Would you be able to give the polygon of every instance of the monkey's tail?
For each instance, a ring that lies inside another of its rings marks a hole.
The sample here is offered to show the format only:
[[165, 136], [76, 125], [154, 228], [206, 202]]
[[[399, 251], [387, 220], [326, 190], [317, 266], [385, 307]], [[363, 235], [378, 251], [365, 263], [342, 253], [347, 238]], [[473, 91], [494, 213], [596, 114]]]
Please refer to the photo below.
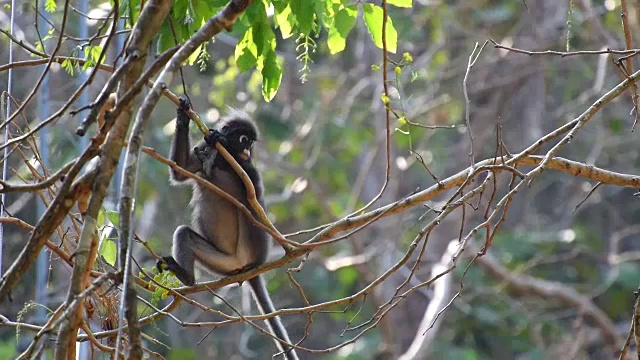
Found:
[[[253, 291], [254, 298], [261, 313], [264, 314], [275, 312], [275, 308], [267, 291], [266, 284], [262, 275], [260, 275], [249, 280], [249, 283]], [[284, 341], [291, 344], [287, 331], [280, 320], [278, 316], [269, 318], [265, 321], [272, 334]], [[283, 343], [274, 340], [278, 349], [284, 353], [287, 360], [299, 360], [296, 352], [294, 348], [287, 347], [286, 353]]]

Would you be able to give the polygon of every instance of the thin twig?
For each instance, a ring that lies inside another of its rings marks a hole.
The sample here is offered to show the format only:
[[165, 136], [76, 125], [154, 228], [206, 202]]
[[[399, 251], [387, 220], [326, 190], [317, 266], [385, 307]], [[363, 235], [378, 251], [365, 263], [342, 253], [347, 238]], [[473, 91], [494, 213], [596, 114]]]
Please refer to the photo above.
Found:
[[472, 51], [469, 57], [468, 62], [463, 80], [463, 91], [465, 99], [465, 119], [466, 129], [469, 136], [470, 144], [470, 150], [468, 154], [470, 161], [471, 167], [473, 167], [475, 163], [474, 140], [470, 123], [471, 102], [469, 96], [467, 87], [468, 77], [471, 69], [475, 64], [486, 45], [487, 45], [488, 41], [485, 41], [483, 45], [479, 49], [479, 44], [476, 42]]

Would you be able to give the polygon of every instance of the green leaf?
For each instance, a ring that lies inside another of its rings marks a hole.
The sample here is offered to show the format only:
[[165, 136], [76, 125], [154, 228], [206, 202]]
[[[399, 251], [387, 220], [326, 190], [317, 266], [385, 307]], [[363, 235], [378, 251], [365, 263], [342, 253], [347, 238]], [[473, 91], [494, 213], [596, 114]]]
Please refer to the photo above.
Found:
[[104, 222], [105, 218], [104, 210], [101, 209], [98, 214], [97, 220], [97, 224], [96, 224], [98, 228], [104, 226]]
[[102, 60], [100, 57], [103, 49], [102, 46], [96, 45], [91, 47], [90, 56], [93, 61], [97, 64], [101, 63], [101, 59]]
[[387, 0], [387, 3], [398, 7], [409, 8], [413, 7], [412, 6], [412, 0]]
[[254, 41], [257, 47], [257, 54], [259, 59], [263, 55], [275, 50], [276, 44], [275, 35], [269, 24], [266, 21], [255, 24], [252, 29]]
[[117, 227], [119, 224], [119, 214], [117, 211], [107, 210], [106, 213], [107, 217], [111, 223], [115, 225]]
[[129, 0], [127, 1], [126, 2], [126, 7], [125, 11], [121, 11], [121, 13], [127, 12], [129, 19], [128, 23], [132, 28], [135, 23], [136, 23], [139, 13], [140, 15], [141, 1], [139, 0]]
[[262, 85], [262, 90], [263, 98], [267, 101], [272, 100], [280, 86], [282, 78], [282, 67], [274, 51], [271, 51], [265, 55], [261, 73], [263, 78]]
[[[44, 52], [44, 46], [43, 42], [39, 41], [37, 41], [36, 44], [36, 50], [40, 52]], [[32, 57], [34, 57], [37, 55], [33, 54], [32, 53]]]
[[[383, 13], [382, 8], [376, 5], [367, 3], [363, 5], [365, 23], [375, 45], [382, 49], [382, 35]], [[397, 32], [390, 17], [388, 16], [386, 26], [386, 37], [387, 51], [395, 53], [397, 49]]]
[[[181, 283], [179, 281], [171, 271], [162, 271], [164, 272], [155, 275], [154, 278], [155, 281], [167, 287], [174, 288], [179, 287]], [[161, 287], [156, 287], [154, 292], [151, 297], [151, 303], [157, 305], [160, 300], [166, 299], [169, 291]], [[157, 272], [155, 267], [151, 270], [152, 274]]]
[[269, 17], [265, 5], [264, 1], [254, 1], [251, 6], [246, 9], [244, 18], [245, 18], [251, 26], [258, 25], [262, 23], [269, 23]]
[[46, 0], [44, 6], [46, 12], [51, 13], [55, 12], [55, 11], [57, 7], [55, 0]]
[[95, 46], [89, 45], [84, 48], [85, 56], [85, 62], [82, 67], [83, 70], [90, 68], [95, 66], [101, 62], [100, 56], [102, 51], [102, 47], [98, 45]]
[[339, 10], [336, 15], [334, 25], [330, 28], [327, 42], [331, 54], [335, 54], [343, 51], [346, 45], [346, 39], [348, 35], [353, 28], [355, 24], [357, 16], [357, 8], [353, 7], [347, 7]]
[[341, 285], [341, 286], [348, 287], [355, 285], [358, 279], [359, 275], [358, 271], [353, 267], [342, 267], [337, 272], [337, 277]]
[[209, 4], [213, 7], [217, 8], [222, 7], [228, 4], [229, 0], [209, 0]]
[[203, 50], [206, 50], [202, 48], [204, 48], [204, 43], [202, 46], [198, 46], [194, 52], [189, 56], [187, 62], [190, 66], [194, 64], [200, 55]]
[[101, 244], [100, 251], [99, 250], [100, 255], [104, 258], [106, 262], [113, 266], [115, 266], [117, 255], [117, 248], [116, 244], [113, 240], [109, 239], [104, 239]]
[[282, 67], [279, 62], [275, 53], [276, 43], [275, 35], [271, 27], [266, 20], [254, 24], [252, 31], [254, 40], [257, 47], [257, 67], [260, 71], [262, 76], [262, 90], [263, 96], [266, 101], [270, 101], [276, 94], [281, 82], [282, 76]]
[[[166, 299], [169, 291], [161, 287], [156, 287], [151, 297], [151, 304], [157, 305], [160, 300]], [[168, 276], [171, 276], [169, 271], [165, 271], [165, 272], [158, 274], [154, 276], [154, 280], [159, 283], [165, 285]]]
[[292, 13], [294, 16], [298, 25], [298, 28], [301, 34], [305, 36], [309, 34], [313, 28], [314, 22], [314, 4], [312, 4], [313, 0], [291, 0], [290, 5]]
[[623, 119], [618, 118], [614, 118], [609, 120], [608, 124], [610, 131], [614, 134], [620, 134], [624, 131], [625, 123]]
[[286, 6], [282, 11], [276, 13], [274, 17], [276, 24], [280, 30], [283, 39], [287, 39], [293, 35], [293, 20], [291, 8], [290, 6]]
[[[163, 52], [175, 45], [175, 41], [173, 37], [172, 31], [167, 21], [161, 26], [156, 44], [156, 51], [158, 54]], [[179, 40], [182, 27], [177, 26], [175, 29], [177, 34], [176, 35]]]
[[74, 65], [72, 61], [68, 59], [67, 59], [62, 62], [61, 66], [69, 75], [73, 76], [74, 74]]
[[190, 1], [180, 0], [178, 1], [174, 1], [174, 2], [171, 13], [173, 14], [173, 20], [176, 22], [181, 22], [183, 23], [187, 18], [187, 13], [190, 3]]
[[252, 28], [249, 28], [244, 34], [243, 36], [236, 46], [235, 51], [235, 60], [237, 65], [242, 72], [245, 72], [251, 69], [255, 66], [257, 62], [258, 48], [254, 40]]

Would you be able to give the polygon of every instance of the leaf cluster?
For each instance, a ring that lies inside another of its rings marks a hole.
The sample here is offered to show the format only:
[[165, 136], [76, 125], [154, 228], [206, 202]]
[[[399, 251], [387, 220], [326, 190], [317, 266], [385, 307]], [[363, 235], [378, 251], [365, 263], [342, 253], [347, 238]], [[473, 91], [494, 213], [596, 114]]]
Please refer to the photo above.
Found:
[[[317, 47], [316, 40], [326, 31], [326, 43], [331, 54], [337, 54], [345, 49], [347, 37], [355, 26], [358, 15], [362, 13], [366, 27], [375, 45], [383, 49], [383, 24], [386, 13], [385, 37], [386, 49], [392, 53], [396, 52], [398, 35], [392, 20], [381, 6], [369, 3], [354, 3], [346, 0], [256, 0], [239, 19], [232, 32], [237, 41], [235, 49], [235, 60], [241, 71], [245, 72], [255, 68], [262, 76], [262, 94], [265, 100], [270, 101], [276, 94], [282, 81], [283, 61], [276, 53], [277, 37], [275, 30], [279, 29], [279, 36], [285, 40], [295, 35], [297, 40], [298, 60], [302, 63], [301, 78], [305, 82], [310, 65], [313, 61], [311, 55]], [[228, 1], [179, 0], [175, 2], [172, 12], [160, 31], [156, 48], [159, 53], [177, 44], [183, 43], [209, 19], [213, 17]], [[188, 61], [189, 65], [198, 64], [202, 70], [205, 66], [208, 56], [206, 46], [202, 45], [192, 54]], [[122, 11], [128, 14], [132, 25], [135, 21], [140, 0], [130, 0], [122, 3]], [[398, 7], [412, 7], [412, 0], [392, 0], [387, 3]]]

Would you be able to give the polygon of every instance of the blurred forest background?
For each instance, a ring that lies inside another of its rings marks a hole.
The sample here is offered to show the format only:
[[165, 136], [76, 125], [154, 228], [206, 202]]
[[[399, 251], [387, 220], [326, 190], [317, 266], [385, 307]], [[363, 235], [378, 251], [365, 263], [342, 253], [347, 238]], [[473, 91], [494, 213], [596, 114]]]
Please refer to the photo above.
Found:
[[[605, 50], [632, 48], [625, 40], [620, 0], [414, 0], [410, 8], [387, 5], [398, 36], [396, 53], [388, 53], [388, 90], [383, 87], [383, 51], [373, 43], [362, 15], [363, 1], [338, 1], [360, 10], [343, 52], [331, 54], [327, 31], [311, 31], [312, 36], [283, 38], [281, 29], [273, 27], [283, 70], [280, 87], [270, 103], [264, 100], [260, 71], [241, 72], [236, 60], [236, 45], [247, 25], [217, 35], [174, 78], [168, 89], [179, 95], [186, 90], [196, 111], [209, 126], [232, 107], [250, 112], [263, 132], [255, 156], [265, 184], [267, 214], [283, 235], [340, 220], [376, 198], [369, 211], [404, 199], [484, 159], [519, 152], [586, 111], [598, 99], [624, 80], [620, 57]], [[342, 240], [314, 249], [299, 272], [292, 273], [311, 305], [354, 295], [394, 266], [406, 254], [415, 238], [422, 239], [410, 259], [364, 296], [356, 297], [352, 304], [282, 316], [295, 342], [307, 334], [302, 346], [320, 350], [342, 345], [330, 352], [298, 352], [305, 359], [617, 359], [630, 331], [640, 274], [640, 202], [633, 187], [600, 183], [587, 175], [546, 170], [512, 196], [486, 255], [466, 266], [487, 240], [487, 227], [472, 231], [519, 180], [515, 171], [496, 172], [488, 190], [442, 217], [423, 239], [419, 231], [441, 214], [455, 189], [389, 216], [384, 216]], [[178, 308], [143, 327], [143, 345], [154, 352], [144, 354], [172, 359], [268, 359], [274, 353], [272, 341], [243, 322], [219, 327], [193, 325], [221, 318], [184, 301]], [[0, 302], [0, 359], [14, 358], [29, 346], [35, 333], [26, 323], [41, 326], [66, 298], [72, 267], [46, 248], [12, 290], [11, 301]], [[133, 243], [134, 275], [152, 274], [157, 255], [168, 255], [174, 228], [189, 221], [190, 188], [169, 186], [167, 165], [143, 154], [135, 203], [135, 233], [148, 247]], [[65, 36], [57, 55], [84, 57], [87, 45], [98, 45], [112, 4], [104, 1], [57, 1], [57, 9], [44, 9], [50, 2], [29, 0], [16, 2], [13, 37], [34, 49], [52, 51], [66, 10]], [[632, 92], [628, 89], [599, 111], [555, 156], [622, 174], [639, 174], [640, 162]], [[112, 73], [98, 70], [91, 83], [58, 119], [28, 138], [7, 157], [9, 183], [32, 182], [43, 166], [52, 173], [80, 154], [96, 131], [94, 126], [84, 138], [74, 134], [86, 111], [72, 117], [69, 111], [90, 104]], [[8, 127], [11, 137], [19, 136], [60, 109], [89, 75], [80, 65], [54, 63], [34, 97]], [[55, 187], [37, 192], [6, 192], [1, 270], [6, 271], [26, 243], [34, 226], [55, 194]], [[94, 270], [111, 271], [115, 258], [118, 195], [122, 169], [122, 156], [99, 217], [100, 251]], [[119, 292], [106, 286], [84, 304], [87, 326], [97, 333], [117, 327]], [[175, 103], [161, 99], [145, 131], [144, 144], [166, 157], [174, 129]], [[246, 286], [237, 285], [187, 295], [201, 304], [233, 314], [226, 301], [245, 314], [257, 313]], [[307, 305], [285, 270], [300, 265], [300, 257], [284, 267], [265, 273], [276, 308], [302, 308]], [[46, 64], [13, 67], [11, 94], [14, 112], [39, 80]], [[11, 8], [6, 0], [0, 14], [0, 90], [7, 91]], [[82, 222], [76, 207], [49, 240], [72, 255]], [[131, 29], [123, 19], [109, 46], [105, 64], [117, 63]], [[171, 301], [139, 288], [138, 316], [148, 316]], [[640, 3], [625, 0], [627, 29], [633, 35], [640, 33]], [[87, 340], [78, 347], [80, 358], [111, 358]], [[501, 45], [529, 51], [594, 51], [580, 54], [525, 54], [494, 47], [490, 39]], [[389, 179], [385, 183], [387, 162], [385, 101], [390, 105]], [[14, 43], [13, 63], [40, 59]], [[470, 239], [452, 271], [427, 284], [450, 266], [463, 238]], [[461, 192], [467, 194], [493, 172], [484, 171]], [[544, 142], [534, 154], [545, 155], [562, 137]], [[163, 33], [152, 41], [150, 54], [162, 49]], [[271, 261], [285, 254], [274, 242]], [[306, 232], [289, 239], [306, 242], [312, 235]], [[195, 6], [195, 1], [176, 1], [174, 6]], [[212, 280], [215, 276], [201, 272], [198, 281]], [[96, 340], [113, 347], [114, 337]], [[531, 164], [517, 167], [523, 174], [532, 170]], [[633, 340], [626, 356], [636, 357]], [[52, 38], [39, 48], [38, 36]], [[134, 116], [143, 99], [142, 95], [135, 100]], [[193, 125], [193, 137], [202, 136]]]

